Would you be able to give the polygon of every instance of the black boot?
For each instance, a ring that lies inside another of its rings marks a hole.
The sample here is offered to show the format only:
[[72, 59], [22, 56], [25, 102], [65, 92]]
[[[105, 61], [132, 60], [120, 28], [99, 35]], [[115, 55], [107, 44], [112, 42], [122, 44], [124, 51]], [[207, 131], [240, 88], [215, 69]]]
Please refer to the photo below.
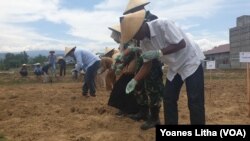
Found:
[[147, 120], [148, 115], [149, 111], [149, 110], [148, 106], [140, 106], [139, 112], [135, 114], [129, 116], [130, 118], [137, 121], [142, 120]]
[[149, 128], [154, 128], [155, 126], [160, 124], [159, 113], [159, 109], [161, 108], [157, 107], [153, 107], [149, 109], [151, 110], [150, 111], [151, 113], [149, 119], [144, 123], [141, 125], [141, 129], [144, 130], [151, 129]]

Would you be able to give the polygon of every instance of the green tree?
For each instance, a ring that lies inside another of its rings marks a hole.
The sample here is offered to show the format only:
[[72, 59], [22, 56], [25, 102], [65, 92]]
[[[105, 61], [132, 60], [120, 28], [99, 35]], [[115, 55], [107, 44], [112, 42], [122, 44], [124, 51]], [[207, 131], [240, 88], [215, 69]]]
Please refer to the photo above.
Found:
[[8, 53], [5, 54], [5, 59], [3, 60], [4, 68], [7, 70], [11, 68], [16, 68], [21, 66], [22, 64], [27, 63], [28, 63], [29, 57], [25, 51], [22, 52], [18, 54]]
[[0, 61], [0, 70], [4, 70], [4, 63], [2, 58]]
[[38, 63], [43, 63], [47, 61], [47, 57], [45, 56], [43, 56], [39, 54], [39, 55], [29, 60], [31, 61], [28, 61], [32, 64], [36, 63], [40, 62]]
[[13, 64], [15, 63], [14, 58], [15, 60], [15, 54], [11, 53], [7, 53], [5, 54], [4, 65], [6, 70], [7, 70], [16, 66], [18, 64]]

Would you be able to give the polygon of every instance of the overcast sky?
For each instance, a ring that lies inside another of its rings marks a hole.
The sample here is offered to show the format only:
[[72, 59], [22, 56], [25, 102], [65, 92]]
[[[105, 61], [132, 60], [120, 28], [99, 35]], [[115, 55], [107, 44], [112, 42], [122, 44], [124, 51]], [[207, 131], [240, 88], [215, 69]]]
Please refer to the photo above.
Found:
[[[14, 52], [34, 50], [64, 50], [65, 47], [75, 46], [87, 48], [94, 51], [104, 50], [105, 47], [117, 47], [117, 45], [110, 37], [111, 32], [107, 27], [119, 23], [119, 18], [122, 14], [129, 0], [0, 0], [0, 52]], [[145, 7], [160, 18], [173, 20], [192, 38], [198, 43], [203, 50], [206, 50], [220, 44], [229, 43], [229, 28], [236, 26], [236, 18], [242, 15], [250, 15], [250, 0], [151, 0], [149, 5]]]

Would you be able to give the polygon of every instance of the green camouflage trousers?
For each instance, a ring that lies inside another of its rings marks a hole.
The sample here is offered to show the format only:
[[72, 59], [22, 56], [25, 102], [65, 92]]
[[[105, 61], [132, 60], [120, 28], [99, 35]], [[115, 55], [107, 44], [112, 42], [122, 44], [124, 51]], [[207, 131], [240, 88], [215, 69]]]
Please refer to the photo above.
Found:
[[[162, 69], [162, 65], [160, 61], [156, 59], [154, 59], [152, 63], [152, 67], [150, 72], [146, 78], [140, 82], [139, 83], [134, 93], [136, 97], [138, 104], [144, 106], [144, 105], [148, 105], [150, 107], [160, 107], [160, 104], [162, 100], [162, 96], [164, 87], [162, 76], [163, 74]], [[139, 70], [141, 65], [142, 66], [143, 61], [141, 60], [143, 59], [138, 59], [137, 66], [139, 66], [137, 69], [138, 72]]]

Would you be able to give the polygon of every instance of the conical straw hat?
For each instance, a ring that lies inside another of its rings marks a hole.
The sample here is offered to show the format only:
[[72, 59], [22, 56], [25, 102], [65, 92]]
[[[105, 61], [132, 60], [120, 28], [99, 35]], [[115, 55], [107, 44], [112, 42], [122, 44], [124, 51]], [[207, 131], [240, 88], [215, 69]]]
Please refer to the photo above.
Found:
[[65, 56], [67, 56], [70, 51], [76, 48], [77, 47], [65, 47]]
[[36, 66], [40, 66], [42, 64], [38, 63], [33, 64]]
[[121, 29], [120, 24], [115, 24], [117, 25], [114, 25], [110, 27], [108, 27], [110, 30], [121, 33]]
[[58, 56], [57, 59], [58, 60], [64, 59], [63, 56]]
[[130, 0], [129, 3], [128, 3], [126, 8], [123, 14], [125, 14], [123, 15], [127, 14], [134, 9], [140, 6], [144, 6], [150, 3], [150, 2], [147, 1], [149, 0]]
[[139, 11], [125, 15], [122, 17], [121, 18], [121, 42], [124, 44], [131, 40], [136, 34], [138, 32], [144, 21], [146, 12], [145, 10], [141, 10]]

